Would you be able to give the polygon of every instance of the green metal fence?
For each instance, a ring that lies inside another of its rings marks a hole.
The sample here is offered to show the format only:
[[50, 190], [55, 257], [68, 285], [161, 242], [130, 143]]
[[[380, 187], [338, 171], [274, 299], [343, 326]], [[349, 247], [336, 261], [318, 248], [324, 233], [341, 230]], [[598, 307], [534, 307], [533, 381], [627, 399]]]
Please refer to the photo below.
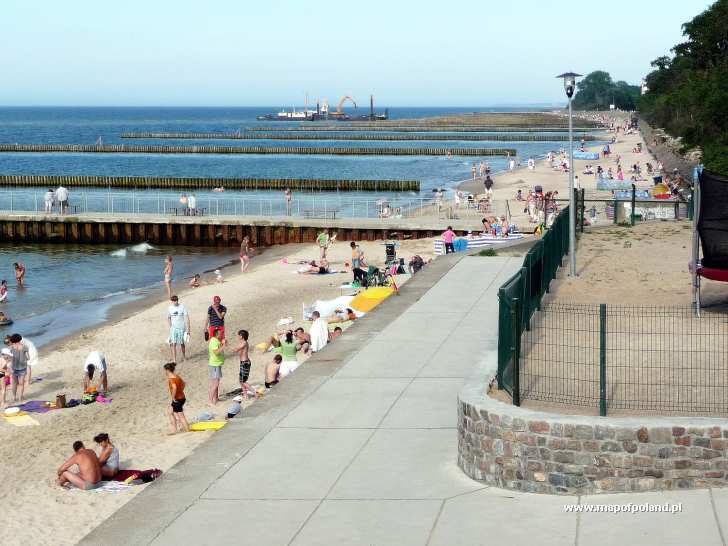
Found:
[[506, 390], [512, 396], [514, 405], [520, 405], [519, 370], [519, 356], [522, 333], [529, 328], [530, 319], [535, 311], [540, 308], [542, 297], [548, 291], [550, 283], [555, 277], [564, 257], [568, 251], [569, 223], [569, 207], [565, 207], [557, 217], [548, 231], [526, 254], [521, 270], [503, 284], [499, 290], [499, 327], [498, 368], [497, 377], [499, 388]]

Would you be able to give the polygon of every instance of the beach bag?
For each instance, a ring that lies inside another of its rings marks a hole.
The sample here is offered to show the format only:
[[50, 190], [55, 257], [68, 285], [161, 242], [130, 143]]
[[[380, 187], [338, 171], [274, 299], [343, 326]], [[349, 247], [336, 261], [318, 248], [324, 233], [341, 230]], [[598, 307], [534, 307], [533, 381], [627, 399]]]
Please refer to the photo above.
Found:
[[95, 402], [98, 395], [98, 393], [91, 393], [89, 394], [85, 394], [83, 395], [81, 403], [85, 405], [90, 404]]
[[66, 399], [66, 395], [64, 394], [58, 394], [56, 397], [55, 407], [58, 409], [65, 408], [67, 407]]

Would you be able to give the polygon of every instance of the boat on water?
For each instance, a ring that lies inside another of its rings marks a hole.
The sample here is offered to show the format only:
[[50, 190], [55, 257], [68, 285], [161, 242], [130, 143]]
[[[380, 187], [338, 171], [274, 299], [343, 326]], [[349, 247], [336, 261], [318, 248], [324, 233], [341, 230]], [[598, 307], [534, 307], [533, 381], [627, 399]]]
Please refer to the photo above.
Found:
[[304, 109], [299, 111], [294, 108], [290, 111], [282, 110], [278, 113], [261, 115], [257, 116], [257, 119], [263, 121], [312, 121], [316, 119], [317, 113], [315, 110]]

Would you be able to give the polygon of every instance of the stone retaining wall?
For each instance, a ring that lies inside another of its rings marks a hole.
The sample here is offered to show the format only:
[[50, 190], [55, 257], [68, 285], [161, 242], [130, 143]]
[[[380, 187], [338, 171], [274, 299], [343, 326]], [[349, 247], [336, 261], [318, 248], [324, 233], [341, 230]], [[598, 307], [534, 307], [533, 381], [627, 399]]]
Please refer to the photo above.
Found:
[[459, 408], [459, 465], [470, 477], [501, 487], [531, 492], [579, 494], [624, 491], [640, 491], [725, 485], [728, 478], [728, 427], [714, 426], [614, 426], [607, 417], [602, 424], [561, 422], [558, 418], [532, 420], [514, 416], [503, 412], [497, 413], [462, 402]]

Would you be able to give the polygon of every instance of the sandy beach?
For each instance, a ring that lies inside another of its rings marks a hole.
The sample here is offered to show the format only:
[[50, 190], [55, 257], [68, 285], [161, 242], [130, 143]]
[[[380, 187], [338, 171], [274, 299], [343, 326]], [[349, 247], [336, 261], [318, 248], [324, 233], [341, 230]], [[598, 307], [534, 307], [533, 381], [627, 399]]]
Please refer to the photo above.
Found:
[[[33, 372], [44, 380], [31, 385], [26, 393], [26, 400], [54, 400], [57, 393], [65, 393], [68, 399], [81, 397], [84, 358], [92, 350], [101, 350], [107, 356], [112, 404], [91, 404], [32, 416], [40, 425], [20, 428], [0, 421], [2, 483], [0, 497], [6, 515], [2, 543], [8, 545], [28, 543], [73, 544], [145, 487], [140, 485], [123, 492], [90, 492], [70, 491], [54, 486], [56, 470], [72, 452], [71, 445], [78, 438], [93, 448], [92, 436], [106, 431], [121, 453], [121, 468], [167, 470], [214, 433], [206, 432], [166, 435], [168, 426], [164, 413], [169, 397], [161, 365], [169, 361], [166, 312], [168, 304], [160, 281], [159, 291], [141, 303], [144, 308], [116, 322], [78, 334], [40, 353], [40, 364]], [[350, 280], [351, 273], [320, 276], [296, 274], [298, 260], [319, 258], [317, 248], [310, 244], [272, 247], [253, 259], [249, 272], [241, 275], [238, 265], [224, 269], [224, 284], [207, 284], [195, 289], [176, 288], [181, 300], [190, 313], [192, 326], [188, 360], [178, 365], [178, 371], [187, 384], [185, 414], [191, 419], [207, 408], [208, 379], [207, 350], [203, 335], [206, 312], [216, 294], [228, 308], [226, 327], [230, 341], [238, 329], [249, 329], [251, 347], [271, 336], [280, 318], [293, 316], [295, 325], [309, 326], [301, 320], [302, 304], [340, 296], [339, 285]], [[402, 242], [398, 255], [407, 259], [417, 253], [426, 259], [433, 256], [433, 238]], [[228, 355], [220, 388], [222, 393], [239, 388], [237, 355]], [[328, 251], [334, 268], [342, 269], [351, 252], [347, 241], [339, 241]], [[251, 384], [263, 384], [263, 368], [272, 356], [252, 351]], [[370, 263], [381, 265], [385, 257], [381, 241], [360, 243]], [[222, 419], [231, 401], [225, 400], [212, 411]]]

